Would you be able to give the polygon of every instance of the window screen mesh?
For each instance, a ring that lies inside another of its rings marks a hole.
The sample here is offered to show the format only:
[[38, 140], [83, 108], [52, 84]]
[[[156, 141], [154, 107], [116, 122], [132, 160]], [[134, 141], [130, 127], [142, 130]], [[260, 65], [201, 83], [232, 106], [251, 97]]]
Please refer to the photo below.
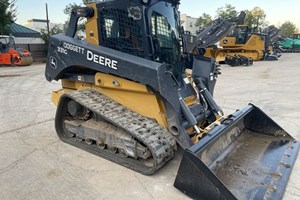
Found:
[[153, 15], [151, 19], [152, 25], [152, 35], [154, 35], [159, 39], [160, 43], [160, 47], [164, 48], [165, 47], [173, 47], [172, 42], [171, 32], [170, 29], [167, 18], [159, 14], [160, 13], [153, 12]]
[[142, 57], [144, 56], [144, 50], [143, 43], [142, 32], [140, 24], [140, 20], [135, 20], [128, 15], [128, 11], [119, 9], [104, 9], [99, 13], [100, 17], [100, 44], [103, 46], [124, 52]]

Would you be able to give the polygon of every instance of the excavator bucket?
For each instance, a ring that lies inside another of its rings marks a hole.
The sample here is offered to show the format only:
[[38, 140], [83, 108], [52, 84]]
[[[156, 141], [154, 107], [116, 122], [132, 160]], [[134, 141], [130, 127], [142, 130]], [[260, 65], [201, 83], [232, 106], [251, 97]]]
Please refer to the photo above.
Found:
[[174, 185], [174, 186], [194, 199], [272, 199], [281, 199], [282, 197], [299, 150], [299, 143], [261, 110], [251, 104], [229, 116], [218, 125], [211, 129], [209, 133], [197, 143], [185, 150]]

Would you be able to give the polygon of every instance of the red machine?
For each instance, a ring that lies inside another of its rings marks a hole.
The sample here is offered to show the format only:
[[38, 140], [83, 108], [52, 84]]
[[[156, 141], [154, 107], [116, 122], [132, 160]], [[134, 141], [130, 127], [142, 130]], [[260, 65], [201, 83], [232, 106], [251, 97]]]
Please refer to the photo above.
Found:
[[14, 38], [13, 36], [1, 35], [0, 36], [0, 65], [4, 65], [21, 66], [28, 66], [32, 64], [33, 60], [31, 54], [28, 50], [20, 48], [16, 48]]

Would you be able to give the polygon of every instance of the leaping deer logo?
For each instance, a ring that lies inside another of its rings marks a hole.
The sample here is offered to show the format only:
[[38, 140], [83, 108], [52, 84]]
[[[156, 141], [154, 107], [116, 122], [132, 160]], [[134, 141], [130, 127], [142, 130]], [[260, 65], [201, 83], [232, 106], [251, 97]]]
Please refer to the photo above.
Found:
[[56, 69], [57, 67], [57, 61], [55, 57], [50, 57], [50, 64], [52, 68]]

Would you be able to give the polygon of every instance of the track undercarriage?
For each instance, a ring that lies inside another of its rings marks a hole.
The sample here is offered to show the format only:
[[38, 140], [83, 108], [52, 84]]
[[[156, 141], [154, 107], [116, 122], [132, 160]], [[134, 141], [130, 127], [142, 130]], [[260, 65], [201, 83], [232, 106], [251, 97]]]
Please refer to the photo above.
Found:
[[173, 157], [176, 148], [176, 144], [175, 140], [171, 134], [153, 120], [142, 116], [134, 112], [111, 100], [95, 91], [85, 90], [63, 95], [58, 106], [56, 117], [56, 129], [60, 138], [65, 142], [122, 165], [139, 172], [148, 175], [154, 173]]

